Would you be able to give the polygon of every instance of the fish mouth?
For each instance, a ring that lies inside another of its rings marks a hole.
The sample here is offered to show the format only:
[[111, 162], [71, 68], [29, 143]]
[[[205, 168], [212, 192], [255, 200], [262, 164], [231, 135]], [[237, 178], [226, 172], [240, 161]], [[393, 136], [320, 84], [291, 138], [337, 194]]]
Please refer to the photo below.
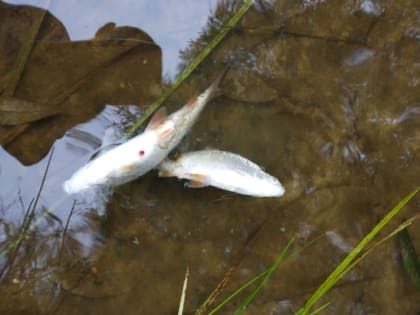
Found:
[[267, 192], [267, 196], [270, 197], [279, 197], [283, 195], [284, 195], [285, 191], [284, 187], [282, 186], [280, 182], [275, 183], [271, 188], [272, 189], [268, 189]]

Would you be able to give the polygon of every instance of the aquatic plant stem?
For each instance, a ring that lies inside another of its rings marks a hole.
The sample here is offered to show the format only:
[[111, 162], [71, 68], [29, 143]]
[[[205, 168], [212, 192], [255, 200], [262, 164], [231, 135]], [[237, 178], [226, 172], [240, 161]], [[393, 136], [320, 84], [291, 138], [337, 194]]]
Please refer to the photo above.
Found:
[[[212, 309], [209, 313], [205, 313], [206, 309], [205, 306], [209, 304], [209, 300], [213, 298], [214, 293], [217, 289], [213, 291], [213, 292], [209, 297], [203, 304], [195, 313], [195, 315], [199, 315], [204, 314], [211, 315], [217, 312], [225, 305], [236, 297], [240, 293], [258, 280], [266, 276], [275, 265], [274, 262], [271, 266], [241, 286], [232, 293], [227, 296], [223, 301], [217, 304], [217, 306]], [[282, 260], [282, 264], [283, 263], [290, 259], [295, 257], [302, 251], [307, 248], [311, 246], [316, 242], [325, 235], [321, 235], [310, 241], [308, 244], [306, 244], [303, 248], [296, 250]], [[221, 282], [223, 283], [229, 272], [229, 271]], [[288, 243], [286, 247], [290, 246]], [[292, 239], [290, 242], [294, 241]]]
[[40, 198], [41, 193], [45, 184], [46, 178], [52, 159], [54, 151], [54, 148], [53, 148], [48, 159], [46, 167], [36, 196], [30, 203], [26, 212], [18, 238], [12, 243], [3, 251], [0, 254], [0, 258], [8, 253], [14, 249], [14, 253], [9, 258], [7, 263], [4, 267], [0, 272], [0, 276], [1, 278], [8, 267], [10, 270], [18, 253], [20, 247], [23, 241], [32, 229], [32, 222], [34, 218], [37, 205]]
[[268, 280], [272, 273], [277, 269], [280, 264], [284, 259], [284, 257], [289, 249], [292, 245], [294, 241], [293, 237], [283, 249], [276, 259], [273, 265], [270, 267], [260, 283], [258, 285], [238, 308], [234, 313], [234, 315], [239, 315], [243, 313], [243, 312], [246, 308], [251, 302], [262, 288]]
[[258, 280], [266, 276], [269, 271], [269, 269], [267, 269], [256, 276], [241, 286], [226, 298], [219, 304], [213, 309], [208, 313], [208, 315], [212, 315], [218, 311], [235, 297], [248, 287]]
[[66, 234], [69, 226], [70, 221], [74, 211], [76, 203], [76, 200], [74, 200], [72, 206], [71, 210], [67, 219], [64, 229], [62, 233], [62, 237], [61, 244], [58, 257], [58, 262], [61, 262], [62, 255], [64, 247], [65, 239]]
[[[28, 226], [23, 231], [19, 233], [18, 237], [4, 248], [4, 249], [0, 251], [0, 258], [4, 257], [14, 250], [16, 254], [18, 250], [22, 243], [25, 239], [27, 235], [31, 232], [39, 225], [43, 218], [49, 215], [49, 213], [53, 213], [58, 206], [61, 205], [64, 200], [68, 198], [65, 195], [64, 197], [60, 199], [54, 204], [50, 207], [48, 211], [44, 211], [42, 215], [39, 217], [31, 224], [31, 222], [34, 218], [33, 216], [29, 222], [28, 220]], [[3, 268], [4, 269], [0, 272], [0, 276], [3, 274], [5, 269]]]
[[326, 308], [332, 303], [330, 302], [328, 302], [321, 306], [317, 309], [314, 311], [309, 314], [311, 315], [315, 315], [319, 313]]
[[282, 250], [280, 254], [277, 257], [274, 263], [266, 270], [262, 272], [241, 286], [231, 294], [227, 297], [213, 309], [207, 315], [212, 315], [221, 309], [225, 305], [244, 290], [258, 280], [263, 278], [259, 284], [251, 293], [247, 298], [235, 312], [234, 314], [241, 314], [246, 307], [255, 297], [265, 284], [270, 276], [278, 267], [281, 262], [284, 261], [284, 256], [289, 249], [295, 239], [291, 239], [288, 243]]
[[401, 232], [405, 230], [412, 224], [417, 220], [420, 220], [420, 214], [418, 214], [399, 225], [396, 229], [389, 234], [366, 249], [365, 252], [358, 257], [349, 265], [347, 267], [343, 272], [343, 275], [347, 273], [358, 264], [368, 255], [375, 249], [383, 243], [391, 238], [395, 236], [398, 236]]
[[[204, 315], [215, 300], [228, 283], [234, 273], [242, 262], [245, 257], [245, 251], [250, 248], [251, 244], [256, 241], [256, 236], [264, 225], [267, 220], [263, 220], [257, 227], [254, 231], [252, 231], [248, 237], [244, 246], [235, 256], [232, 263], [222, 279], [213, 291], [205, 301], [194, 314], [198, 315]], [[209, 313], [209, 315], [213, 313]]]
[[400, 251], [403, 264], [406, 273], [417, 287], [420, 289], [420, 261], [416, 252], [416, 249], [407, 228], [402, 228], [398, 233], [397, 237], [399, 241], [400, 247]]
[[153, 103], [147, 108], [141, 118], [134, 123], [125, 133], [127, 137], [131, 136], [142, 126], [144, 122], [148, 120], [153, 114], [167, 99], [171, 95], [176, 91], [179, 87], [201, 63], [215, 48], [225, 37], [231, 29], [233, 29], [240, 20], [253, 4], [253, 0], [247, 0], [242, 6], [222, 28], [220, 32], [215, 36], [184, 70], [178, 77], [173, 85], [168, 89]]
[[331, 289], [349, 270], [349, 266], [355, 267], [352, 264], [359, 254], [367, 245], [384, 227], [420, 190], [419, 186], [405, 197], [377, 224], [373, 228], [362, 240], [345, 258], [310, 297], [302, 309], [298, 311], [297, 315], [303, 315], [308, 314], [313, 305]]

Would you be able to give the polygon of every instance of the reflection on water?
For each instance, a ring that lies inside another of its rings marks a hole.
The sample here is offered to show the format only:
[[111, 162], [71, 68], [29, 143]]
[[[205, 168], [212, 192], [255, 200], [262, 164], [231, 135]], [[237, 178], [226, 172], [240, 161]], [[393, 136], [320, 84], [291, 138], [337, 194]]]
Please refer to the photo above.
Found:
[[[38, 116], [30, 126], [41, 133], [33, 138], [19, 130], [26, 122], [12, 126], [19, 136], [0, 149], [0, 247], [3, 251], [32, 222], [38, 222], [24, 240], [0, 258], [1, 294], [0, 310], [5, 313], [49, 313], [72, 314], [86, 313], [175, 314], [186, 266], [191, 271], [186, 306], [190, 313], [207, 297], [242, 252], [245, 256], [223, 295], [238, 287], [271, 264], [277, 254], [290, 238], [295, 237], [300, 247], [321, 235], [325, 236], [290, 260], [273, 275], [267, 286], [246, 311], [250, 314], [293, 314], [344, 256], [397, 201], [418, 184], [420, 139], [418, 55], [420, 51], [418, 21], [419, 9], [409, 0], [389, 2], [357, 1], [341, 4], [323, 1], [259, 1], [242, 22], [184, 86], [169, 101], [170, 112], [204, 89], [228, 58], [236, 61], [223, 84], [224, 95], [208, 105], [196, 125], [179, 148], [185, 151], [213, 148], [238, 153], [261, 165], [285, 184], [286, 193], [283, 198], [263, 199], [245, 197], [213, 188], [187, 189], [177, 179], [161, 179], [153, 172], [118, 188], [110, 199], [73, 200], [62, 193], [61, 183], [86, 161], [100, 144], [107, 128], [111, 126], [130, 125], [160, 90], [160, 54], [157, 45], [147, 52], [146, 46], [128, 47], [126, 41], [115, 43], [114, 34], [132, 36], [132, 28], [117, 29], [111, 23], [98, 34], [107, 38], [106, 45], [91, 41], [82, 43], [65, 41], [64, 46], [48, 41], [35, 47], [29, 59], [27, 71], [9, 97], [34, 104], [45, 103], [61, 89], [68, 92], [54, 104], [70, 104], [60, 111], [61, 120], [50, 122], [46, 104], [41, 129]], [[390, 240], [378, 249], [348, 275], [327, 297], [332, 303], [325, 314], [417, 314], [420, 310], [418, 291], [404, 272], [399, 257], [399, 248]], [[225, 1], [212, 13], [200, 39], [181, 48], [181, 68], [199, 51], [230, 12], [236, 9], [236, 1]], [[48, 130], [53, 134], [54, 150], [43, 188], [35, 208], [33, 198], [37, 195], [50, 154], [31, 166], [23, 166], [11, 153], [23, 160], [22, 151], [47, 152], [51, 145], [40, 148]], [[153, 20], [172, 19], [164, 2], [158, 1], [163, 9], [157, 11], [145, 4], [143, 8]], [[134, 31], [136, 36], [149, 36], [156, 41], [153, 31], [158, 28], [156, 24]], [[419, 212], [419, 203], [412, 202], [399, 219], [406, 219]], [[60, 80], [49, 56], [64, 55], [57, 67], [67, 76]], [[420, 252], [420, 233], [414, 226], [409, 229], [416, 249]], [[51, 81], [51, 94], [42, 94], [37, 86], [48, 87], [46, 77]], [[145, 56], [155, 64], [139, 72]], [[149, 71], [154, 84], [141, 81], [144, 71]], [[69, 59], [90, 69], [85, 73], [70, 63]], [[137, 104], [142, 107], [109, 106], [103, 107], [107, 104]], [[83, 110], [88, 104], [99, 104], [87, 114]], [[119, 11], [133, 14], [135, 10], [117, 6]], [[107, 7], [101, 7], [89, 12], [103, 12]], [[56, 132], [56, 124], [68, 131]], [[44, 74], [40, 65], [49, 62]], [[68, 116], [76, 117], [66, 126]], [[9, 30], [2, 29], [2, 39]], [[227, 314], [235, 307], [230, 304]]]
[[157, 1], [135, 0], [130, 0], [119, 3], [113, 0], [91, 1], [68, 1], [62, 2], [47, 0], [8, 0], [7, 3], [32, 5], [40, 8], [47, 9], [64, 24], [71, 40], [79, 41], [93, 38], [100, 27], [112, 21], [119, 26], [131, 26], [147, 31], [158, 45], [162, 48], [163, 56], [163, 73], [172, 77], [175, 75], [179, 59], [178, 54], [180, 50], [186, 47], [191, 39], [195, 38], [206, 22], [208, 13], [216, 6], [217, 0], [198, 1], [192, 0], [183, 0], [181, 4], [178, 0]]

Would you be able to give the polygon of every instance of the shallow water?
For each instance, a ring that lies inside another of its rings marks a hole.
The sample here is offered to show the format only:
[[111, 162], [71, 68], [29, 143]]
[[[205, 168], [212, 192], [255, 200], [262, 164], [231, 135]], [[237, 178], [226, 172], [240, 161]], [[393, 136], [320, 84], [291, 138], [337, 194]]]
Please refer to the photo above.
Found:
[[[236, 6], [227, 0], [216, 8], [216, 1], [181, 1], [137, 1], [115, 2], [105, 1], [89, 8], [80, 2], [33, 3], [54, 13], [46, 16], [19, 80], [2, 80], [2, 97], [32, 111], [0, 113], [9, 126], [0, 126], [0, 238], [1, 313], [10, 314], [116, 314], [175, 314], [186, 268], [190, 270], [185, 312], [190, 315], [211, 293], [231, 266], [240, 261], [221, 298], [272, 264], [277, 255], [292, 237], [302, 251], [280, 267], [244, 313], [249, 314], [293, 314], [362, 237], [404, 196], [419, 184], [420, 118], [420, 9], [416, 1], [344, 1], [340, 5], [325, 1], [258, 1], [241, 23], [168, 102], [170, 113], [208, 86], [230, 59], [235, 61], [222, 86], [224, 94], [209, 104], [188, 136], [179, 147], [180, 151], [215, 148], [240, 154], [257, 163], [283, 183], [287, 191], [282, 198], [251, 198], [211, 188], [187, 189], [176, 179], [158, 178], [154, 171], [117, 189], [112, 196], [96, 195], [84, 202], [65, 196], [60, 184], [85, 163], [100, 144], [106, 129], [114, 125], [129, 126], [162, 91], [162, 76], [167, 82], [197, 53]], [[420, 306], [419, 291], [403, 269], [399, 244], [393, 238], [374, 251], [324, 298], [332, 303], [323, 314], [419, 314]], [[0, 4], [0, 29], [1, 79], [15, 67], [18, 53], [31, 37], [27, 30], [41, 18], [44, 11]], [[419, 213], [420, 204], [417, 196], [395, 220], [395, 225]], [[33, 216], [27, 210], [39, 190], [49, 157], [53, 156]], [[29, 220], [34, 227], [20, 245], [9, 248]], [[420, 231], [416, 222], [409, 229], [415, 248], [420, 252]], [[240, 298], [220, 312], [228, 314], [241, 302]], [[103, 25], [114, 20], [117, 28]]]

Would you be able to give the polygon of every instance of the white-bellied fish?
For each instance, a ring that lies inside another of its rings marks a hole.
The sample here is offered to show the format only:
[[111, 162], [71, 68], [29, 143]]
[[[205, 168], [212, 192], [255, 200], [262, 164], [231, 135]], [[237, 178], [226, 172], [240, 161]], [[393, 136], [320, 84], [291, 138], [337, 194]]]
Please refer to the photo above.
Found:
[[80, 169], [68, 180], [63, 185], [64, 190], [68, 193], [77, 193], [81, 191], [103, 185], [112, 186], [120, 185], [143, 175], [152, 169], [162, 161], [174, 147], [178, 145], [181, 140], [194, 124], [205, 106], [217, 92], [219, 84], [230, 67], [226, 67], [225, 69], [211, 85], [201, 94], [190, 101], [179, 110], [166, 117], [165, 108], [162, 108], [155, 113], [144, 132], [136, 136], [124, 143], [118, 145], [107, 151], [100, 154]]
[[164, 177], [176, 177], [189, 180], [186, 184], [187, 187], [196, 188], [208, 186], [212, 186], [237, 193], [259, 197], [278, 197], [283, 195], [285, 191], [281, 183], [274, 177], [266, 173], [256, 164], [237, 154], [218, 150], [205, 150], [193, 152], [184, 153], [174, 161], [166, 158], [162, 163], [158, 165], [159, 172], [159, 176]]

